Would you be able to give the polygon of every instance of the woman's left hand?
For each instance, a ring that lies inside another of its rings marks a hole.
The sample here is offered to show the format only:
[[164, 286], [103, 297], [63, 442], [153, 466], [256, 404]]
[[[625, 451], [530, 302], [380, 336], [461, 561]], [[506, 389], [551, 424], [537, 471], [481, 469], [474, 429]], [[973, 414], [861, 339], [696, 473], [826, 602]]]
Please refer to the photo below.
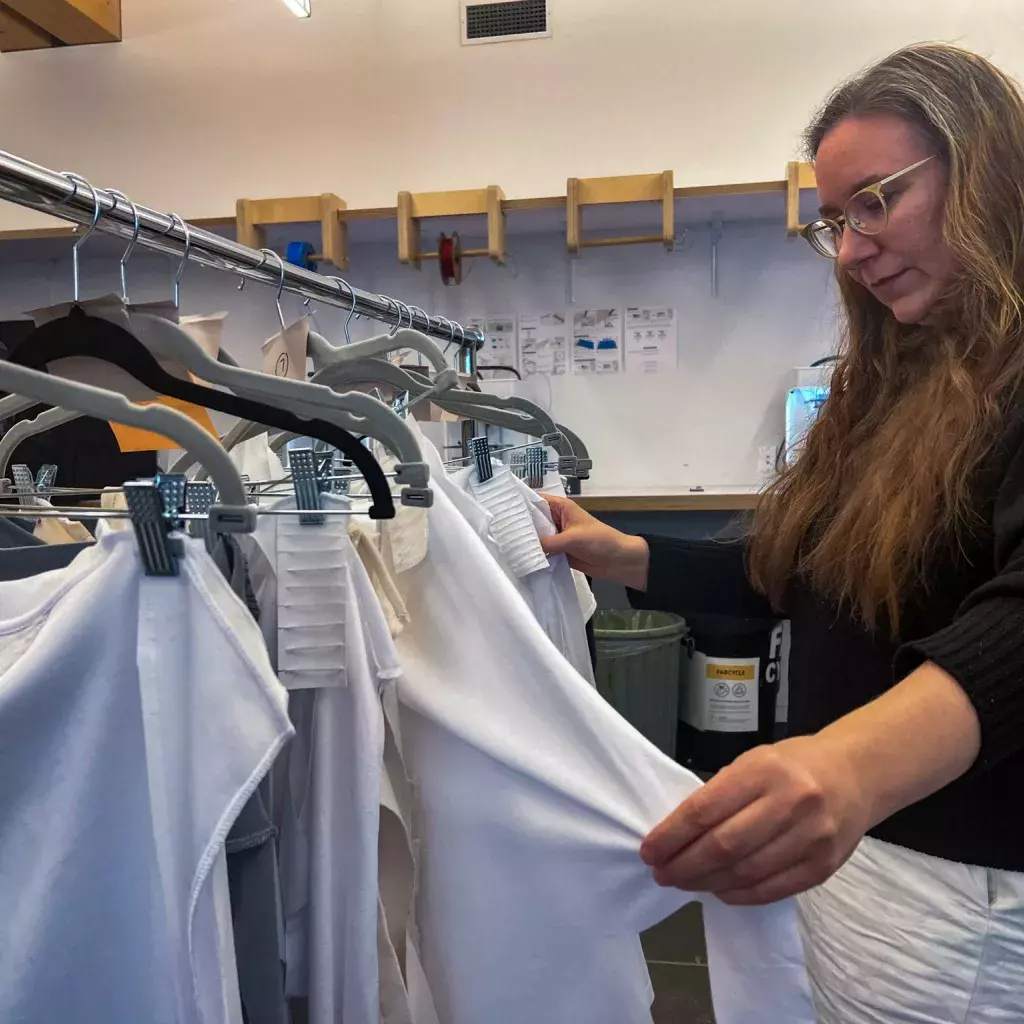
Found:
[[687, 799], [644, 840], [641, 858], [653, 868], [656, 882], [690, 891], [708, 891], [732, 905], [766, 904], [808, 889], [827, 879], [848, 858], [871, 824], [871, 803], [859, 786], [857, 773], [840, 746], [824, 735], [792, 738], [746, 752]]

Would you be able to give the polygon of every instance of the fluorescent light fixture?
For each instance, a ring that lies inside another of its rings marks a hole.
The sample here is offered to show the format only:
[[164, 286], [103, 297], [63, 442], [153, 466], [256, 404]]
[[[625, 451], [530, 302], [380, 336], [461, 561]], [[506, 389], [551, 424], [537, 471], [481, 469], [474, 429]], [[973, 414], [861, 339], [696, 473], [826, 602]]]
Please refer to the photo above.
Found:
[[309, 18], [311, 14], [311, 0], [283, 0], [287, 8], [296, 16], [300, 18]]

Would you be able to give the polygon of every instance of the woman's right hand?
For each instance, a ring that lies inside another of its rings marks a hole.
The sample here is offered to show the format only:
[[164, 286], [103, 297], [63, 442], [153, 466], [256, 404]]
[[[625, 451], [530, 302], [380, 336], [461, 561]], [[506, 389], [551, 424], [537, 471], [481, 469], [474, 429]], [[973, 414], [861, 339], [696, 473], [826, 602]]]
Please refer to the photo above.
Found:
[[545, 552], [552, 555], [565, 554], [571, 566], [589, 576], [618, 582], [637, 590], [646, 590], [650, 549], [643, 538], [627, 535], [599, 521], [570, 499], [544, 494], [559, 534], [540, 539]]

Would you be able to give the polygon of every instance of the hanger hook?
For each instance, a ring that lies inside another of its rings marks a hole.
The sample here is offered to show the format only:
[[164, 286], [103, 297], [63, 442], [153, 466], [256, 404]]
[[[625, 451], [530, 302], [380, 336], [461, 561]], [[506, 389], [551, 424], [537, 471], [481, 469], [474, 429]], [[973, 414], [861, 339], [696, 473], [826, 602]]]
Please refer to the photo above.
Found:
[[[412, 328], [413, 322], [413, 318], [411, 308], [407, 303], [395, 300], [399, 302], [399, 306], [404, 310], [409, 322], [409, 328]], [[401, 318], [399, 321], [399, 327], [401, 327]]]
[[171, 227], [165, 234], [170, 232], [177, 223], [181, 228], [184, 240], [183, 252], [173, 281], [173, 302], [176, 309], [180, 309], [180, 282], [191, 251], [191, 231], [189, 225], [177, 214], [172, 212], [168, 214], [171, 220]]
[[267, 257], [273, 257], [278, 261], [280, 273], [280, 277], [279, 284], [276, 296], [276, 306], [282, 331], [287, 329], [281, 305], [281, 298], [285, 284], [285, 262], [279, 254], [268, 248], [261, 248], [259, 251]]
[[[260, 270], [266, 263], [266, 251], [260, 249], [260, 261], [254, 269], [256, 271]], [[243, 291], [247, 279], [243, 276], [240, 275], [240, 281], [237, 287], [238, 292]]]
[[350, 284], [342, 278], [337, 276], [329, 278], [346, 288], [348, 292], [351, 304], [348, 316], [344, 325], [346, 344], [351, 344], [350, 329], [350, 323], [355, 313], [356, 304], [354, 290]]
[[121, 294], [122, 301], [127, 305], [129, 301], [126, 280], [126, 265], [131, 256], [139, 238], [141, 226], [138, 208], [130, 198], [120, 191], [112, 189], [106, 189], [107, 194], [114, 198], [114, 209], [118, 200], [124, 201], [129, 207], [133, 215], [133, 232], [132, 237], [120, 260]]
[[427, 322], [429, 328], [430, 318], [424, 309], [415, 305], [408, 305], [407, 308], [409, 310], [410, 320], [410, 328], [415, 329], [413, 317], [413, 313], [414, 311], [422, 315]]
[[[435, 318], [440, 322], [447, 324], [449, 328], [451, 337], [444, 350], [446, 355], [448, 350], [455, 341], [455, 333], [454, 326], [451, 320], [438, 314]], [[427, 317], [428, 323], [429, 326], [429, 317]]]
[[387, 334], [389, 338], [393, 338], [398, 332], [398, 328], [401, 327], [401, 308], [396, 299], [392, 299], [390, 295], [378, 295], [388, 304], [388, 311], [393, 306], [398, 314], [398, 323], [393, 326]]
[[69, 200], [75, 196], [79, 184], [83, 185], [89, 189], [93, 200], [94, 208], [93, 215], [90, 225], [81, 237], [74, 243], [72, 252], [73, 270], [73, 298], [76, 303], [79, 299], [79, 250], [95, 229], [101, 217], [101, 207], [99, 193], [85, 178], [73, 172], [60, 172], [62, 176], [72, 183], [74, 190]]

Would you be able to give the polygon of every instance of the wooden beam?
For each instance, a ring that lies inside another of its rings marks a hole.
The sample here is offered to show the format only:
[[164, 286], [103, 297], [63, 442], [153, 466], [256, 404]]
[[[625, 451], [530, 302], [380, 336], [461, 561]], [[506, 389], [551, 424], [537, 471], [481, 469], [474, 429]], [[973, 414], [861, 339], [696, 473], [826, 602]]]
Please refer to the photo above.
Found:
[[398, 192], [396, 215], [397, 221], [398, 255], [400, 264], [411, 266], [420, 269], [421, 232], [419, 222], [413, 215], [413, 195], [408, 192]]
[[500, 265], [505, 265], [507, 258], [507, 219], [504, 210], [504, 194], [499, 186], [488, 186], [486, 193], [487, 202], [488, 254], [492, 261]]
[[116, 42], [122, 39], [121, 12], [121, 0], [3, 0], [6, 6], [61, 42], [68, 45]]
[[[567, 230], [567, 249], [571, 256], [578, 256], [583, 248], [659, 242], [670, 252], [675, 245], [674, 214], [675, 191], [673, 171], [669, 170], [658, 174], [636, 175], [583, 179], [571, 178], [567, 180], [566, 212]], [[587, 205], [622, 204], [638, 202], [659, 202], [662, 206], [662, 234], [657, 236], [635, 236], [587, 240], [582, 237], [582, 208]]]
[[816, 188], [816, 178], [812, 166], [805, 162], [788, 162], [787, 167], [786, 189], [787, 193], [786, 212], [786, 226], [787, 234], [791, 237], [798, 235], [802, 228], [800, 213], [800, 190]]
[[322, 238], [322, 260], [331, 264], [340, 271], [347, 271], [349, 267], [348, 226], [341, 218], [341, 214], [346, 208], [345, 202], [335, 195], [329, 193], [320, 195], [320, 215]]
[[485, 214], [488, 210], [488, 189], [478, 189], [421, 193], [409, 193], [411, 200], [411, 215], [416, 218], [442, 217]]
[[674, 176], [672, 170], [667, 170], [661, 175], [662, 181], [661, 185], [662, 217], [662, 243], [667, 251], [673, 251], [675, 246], [674, 207], [675, 200], [674, 189]]
[[241, 244], [255, 249], [264, 248], [266, 240], [264, 228], [255, 221], [255, 200], [239, 199], [236, 203], [236, 240]]
[[0, 3], [0, 52], [13, 52], [49, 48], [54, 45], [54, 38], [20, 15]]
[[580, 179], [570, 177], [567, 181], [566, 208], [566, 238], [567, 250], [571, 256], [579, 257], [581, 249], [582, 221], [582, 212], [580, 202]]

